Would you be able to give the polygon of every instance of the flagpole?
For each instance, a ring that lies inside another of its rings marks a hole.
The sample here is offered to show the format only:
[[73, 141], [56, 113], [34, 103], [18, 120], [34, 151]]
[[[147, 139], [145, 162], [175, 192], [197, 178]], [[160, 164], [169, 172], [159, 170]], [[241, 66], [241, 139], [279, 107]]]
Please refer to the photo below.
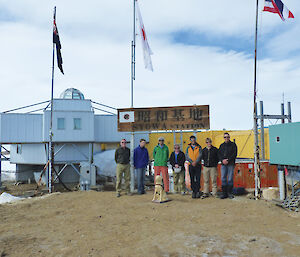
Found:
[[133, 37], [131, 51], [132, 49], [131, 62], [131, 107], [132, 109], [134, 105], [133, 96], [133, 92], [135, 76], [135, 66], [136, 58], [135, 54], [136, 48], [136, 0], [133, 0]]
[[[135, 72], [135, 66], [136, 58], [135, 54], [136, 48], [136, 0], [133, 0], [133, 38], [131, 44], [131, 108], [134, 108], [133, 92], [134, 88]], [[134, 148], [134, 134], [133, 130], [131, 134], [130, 147], [130, 153], [131, 159], [130, 157], [131, 165], [131, 180], [130, 189], [132, 193], [134, 190], [135, 179], [134, 172], [134, 164], [133, 160]]]
[[[53, 156], [54, 158], [53, 151], [53, 130], [52, 132], [53, 126], [53, 103], [54, 83], [54, 72], [55, 52], [55, 44], [53, 41], [52, 68], [52, 75], [51, 94], [51, 101], [50, 120], [49, 140], [48, 158], [49, 158], [48, 178], [48, 189], [49, 193], [52, 193], [52, 172], [54, 161]], [[56, 15], [56, 7], [54, 7], [54, 14], [53, 18], [55, 21]]]
[[258, 135], [257, 114], [257, 48], [258, 28], [258, 14], [259, 0], [256, 0], [256, 17], [255, 38], [255, 50], [254, 71], [254, 90], [253, 117], [254, 124], [253, 128], [254, 132], [254, 162], [255, 182], [255, 199], [259, 198], [260, 191], [260, 187], [259, 160], [259, 156]]

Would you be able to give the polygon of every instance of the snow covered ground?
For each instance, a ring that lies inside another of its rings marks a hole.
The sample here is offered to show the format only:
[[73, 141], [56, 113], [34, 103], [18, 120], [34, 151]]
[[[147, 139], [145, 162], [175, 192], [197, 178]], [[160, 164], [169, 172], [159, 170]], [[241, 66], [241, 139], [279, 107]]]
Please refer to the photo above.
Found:
[[2, 171], [1, 174], [1, 180], [4, 181], [15, 181], [16, 175], [15, 176], [15, 171], [10, 171], [11, 170], [7, 171]]
[[25, 199], [20, 197], [15, 197], [15, 196], [8, 194], [10, 193], [3, 192], [0, 196], [0, 204], [2, 204], [12, 202], [18, 201], [22, 199]]

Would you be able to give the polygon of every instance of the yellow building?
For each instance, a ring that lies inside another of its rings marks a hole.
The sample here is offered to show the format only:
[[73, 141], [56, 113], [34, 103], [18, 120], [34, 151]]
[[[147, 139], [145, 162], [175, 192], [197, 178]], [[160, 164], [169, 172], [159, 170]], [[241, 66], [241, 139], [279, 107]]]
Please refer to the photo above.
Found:
[[[231, 140], [237, 144], [238, 150], [238, 158], [253, 158], [254, 142], [254, 136], [252, 130], [232, 130], [228, 131], [221, 130], [217, 131], [205, 131], [196, 133], [197, 141], [203, 148], [206, 146], [205, 141], [207, 137], [211, 138], [214, 146], [219, 147], [224, 141], [223, 136], [224, 132], [228, 132], [231, 136]], [[158, 144], [158, 137], [165, 137], [165, 143], [169, 148], [170, 152], [173, 151], [174, 141], [174, 135], [171, 131], [170, 133], [151, 133], [149, 136], [149, 143], [147, 146], [149, 153], [152, 159], [153, 148]], [[182, 132], [182, 144], [184, 152], [190, 142], [189, 137], [195, 133], [193, 132]], [[265, 128], [265, 153], [266, 159], [269, 159], [269, 130]], [[179, 144], [181, 143], [181, 136], [178, 131], [176, 134], [176, 143]]]

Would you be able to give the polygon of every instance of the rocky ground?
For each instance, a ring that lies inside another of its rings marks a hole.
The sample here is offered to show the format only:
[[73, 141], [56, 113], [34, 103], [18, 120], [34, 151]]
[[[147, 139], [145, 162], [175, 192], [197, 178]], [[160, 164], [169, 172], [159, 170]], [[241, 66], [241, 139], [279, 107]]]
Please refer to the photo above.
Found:
[[152, 192], [150, 191], [145, 195], [122, 196], [116, 199], [114, 192], [102, 192], [91, 191], [87, 192], [56, 193], [32, 198], [13, 203], [0, 205], [0, 256], [111, 256], [248, 256], [300, 256], [300, 216], [295, 213], [288, 212], [276, 206], [272, 203], [261, 200], [257, 201], [251, 200], [245, 197], [237, 197], [233, 200], [223, 200], [211, 198], [205, 199], [191, 199], [190, 195], [168, 195], [172, 201], [162, 204], [152, 203]]

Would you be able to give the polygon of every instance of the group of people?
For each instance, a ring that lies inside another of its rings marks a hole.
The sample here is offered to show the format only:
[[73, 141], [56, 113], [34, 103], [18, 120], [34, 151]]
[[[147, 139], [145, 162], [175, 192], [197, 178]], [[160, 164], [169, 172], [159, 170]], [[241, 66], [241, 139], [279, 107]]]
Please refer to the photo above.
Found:
[[[169, 192], [169, 184], [168, 161], [171, 165], [173, 170], [174, 186], [175, 192], [184, 195], [186, 191], [185, 182], [185, 171], [188, 165], [192, 194], [192, 198], [206, 198], [210, 196], [210, 190], [209, 183], [211, 179], [212, 189], [211, 195], [217, 197], [217, 167], [219, 162], [221, 162], [221, 172], [222, 190], [221, 199], [229, 198], [233, 198], [232, 189], [233, 191], [234, 168], [237, 155], [237, 147], [235, 142], [231, 141], [229, 133], [224, 132], [224, 142], [220, 145], [219, 149], [212, 145], [212, 140], [206, 137], [206, 147], [202, 149], [202, 147], [197, 143], [195, 135], [190, 137], [190, 143], [185, 152], [181, 151], [179, 143], [174, 145], [174, 151], [169, 155], [169, 149], [165, 143], [163, 136], [158, 139], [158, 145], [153, 149], [154, 169], [154, 182], [157, 175], [161, 175], [163, 178], [165, 192]], [[116, 186], [116, 196], [120, 198], [121, 192], [121, 185], [122, 177], [124, 174], [126, 194], [131, 195], [130, 190], [130, 150], [126, 146], [126, 139], [121, 139], [120, 146], [115, 153], [115, 160], [117, 164], [116, 177], [117, 177]], [[138, 190], [138, 194], [145, 194], [145, 185], [144, 185], [146, 169], [149, 162], [149, 156], [145, 139], [141, 139], [138, 147], [134, 149], [134, 153], [133, 160], [137, 178]], [[201, 171], [203, 172], [204, 186], [202, 196], [200, 192], [200, 185]]]

